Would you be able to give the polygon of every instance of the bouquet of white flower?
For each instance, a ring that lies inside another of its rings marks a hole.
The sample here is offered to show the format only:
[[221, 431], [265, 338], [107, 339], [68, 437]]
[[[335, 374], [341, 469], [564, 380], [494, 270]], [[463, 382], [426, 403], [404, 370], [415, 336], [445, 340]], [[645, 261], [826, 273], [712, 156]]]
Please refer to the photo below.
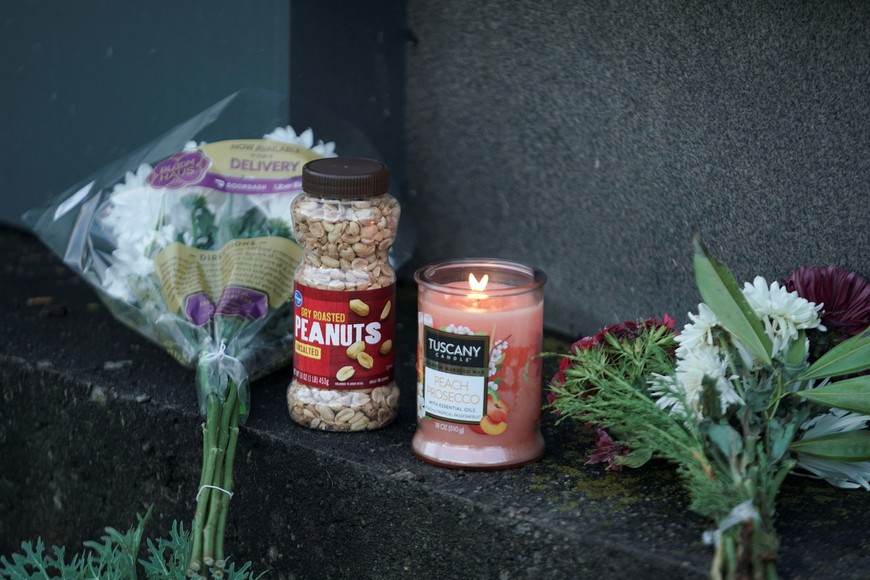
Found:
[[825, 331], [820, 315], [825, 305], [813, 303], [775, 281], [769, 285], [761, 276], [741, 289], [725, 266], [712, 258], [696, 236], [695, 273], [703, 303], [679, 333], [672, 332], [673, 324], [653, 322], [612, 326], [600, 336], [577, 342], [551, 384], [550, 406], [564, 419], [573, 418], [612, 432], [618, 441], [598, 435], [607, 445], [591, 463], [607, 459], [614, 467], [637, 466], [654, 456], [675, 462], [690, 492], [692, 510], [715, 521], [717, 527], [703, 536], [706, 542], [717, 547], [710, 572], [713, 578], [775, 578], [778, 538], [774, 528], [775, 498], [787, 475], [799, 467], [839, 487], [870, 487], [870, 374], [870, 329], [866, 329], [870, 303], [870, 286], [858, 287], [850, 307], [865, 322], [852, 336], [811, 356], [816, 341], [807, 340], [808, 334]]
[[[288, 125], [256, 138], [222, 140], [209, 143], [190, 141], [169, 156], [156, 152], [166, 144], [145, 149], [147, 160], [116, 178], [117, 166], [109, 169], [50, 209], [35, 216], [34, 231], [97, 289], [100, 297], [119, 320], [166, 349], [178, 362], [196, 369], [196, 385], [203, 422], [203, 460], [192, 533], [192, 551], [187, 567], [188, 575], [222, 574], [227, 565], [223, 544], [229, 501], [233, 494], [233, 464], [239, 427], [249, 415], [249, 382], [292, 360], [293, 276], [303, 252], [294, 239], [290, 204], [301, 188], [301, 170], [306, 161], [334, 155], [334, 143], [315, 142], [310, 129], [298, 135]], [[206, 126], [219, 118], [231, 101], [225, 101], [196, 119]], [[183, 126], [171, 135], [200, 135]]]

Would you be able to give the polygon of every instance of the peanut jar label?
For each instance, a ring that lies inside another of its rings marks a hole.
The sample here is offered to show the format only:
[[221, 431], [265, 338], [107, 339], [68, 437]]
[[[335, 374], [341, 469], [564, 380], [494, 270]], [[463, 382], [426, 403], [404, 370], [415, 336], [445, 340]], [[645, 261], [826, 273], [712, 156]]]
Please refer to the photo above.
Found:
[[395, 285], [371, 290], [348, 292], [316, 289], [297, 283], [294, 292], [294, 310], [295, 318], [293, 374], [295, 380], [311, 387], [338, 390], [369, 389], [392, 382], [394, 374]]

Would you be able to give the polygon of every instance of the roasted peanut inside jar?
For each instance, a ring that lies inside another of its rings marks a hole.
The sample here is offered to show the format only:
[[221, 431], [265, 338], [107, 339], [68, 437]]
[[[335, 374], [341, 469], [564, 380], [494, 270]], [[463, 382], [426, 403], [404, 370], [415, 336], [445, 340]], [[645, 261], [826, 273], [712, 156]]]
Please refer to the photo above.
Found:
[[292, 418], [298, 423], [312, 428], [329, 431], [358, 431], [378, 428], [388, 424], [394, 420], [398, 411], [399, 389], [395, 382], [377, 388], [355, 391], [340, 391], [311, 388], [294, 381], [288, 390], [288, 404]]
[[303, 262], [296, 274], [296, 280], [315, 287], [338, 291], [373, 289], [387, 286], [395, 282], [395, 274], [389, 263], [388, 252], [395, 239], [400, 213], [400, 206], [393, 196], [383, 195], [373, 199], [349, 201], [314, 198], [297, 199], [294, 205], [294, 221], [297, 241], [307, 251]]

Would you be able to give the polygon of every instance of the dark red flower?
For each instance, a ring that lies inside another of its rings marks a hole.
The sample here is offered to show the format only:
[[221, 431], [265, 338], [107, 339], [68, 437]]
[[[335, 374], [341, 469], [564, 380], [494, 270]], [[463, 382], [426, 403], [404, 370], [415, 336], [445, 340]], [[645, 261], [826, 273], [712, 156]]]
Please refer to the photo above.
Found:
[[818, 304], [823, 304], [823, 309], [820, 314], [822, 322], [830, 332], [835, 333], [841, 341], [859, 333], [870, 326], [870, 281], [858, 274], [832, 265], [824, 267], [809, 267], [802, 266], [793, 272], [785, 281], [786, 289], [797, 293], [808, 301]]
[[[650, 318], [640, 322], [627, 321], [610, 325], [599, 331], [596, 335], [584, 337], [573, 343], [569, 349], [571, 353], [593, 347], [603, 343], [606, 335], [612, 335], [621, 341], [631, 340], [639, 337], [644, 330], [663, 327], [673, 331], [676, 326], [676, 320], [665, 313], [662, 320]], [[550, 382], [555, 385], [562, 385], [565, 380], [564, 372], [573, 362], [568, 358], [562, 358], [559, 369]]]
[[616, 463], [615, 458], [627, 455], [631, 452], [629, 448], [615, 443], [607, 430], [602, 428], [596, 428], [595, 433], [594, 442], [596, 446], [596, 450], [589, 455], [586, 465], [593, 465], [606, 462], [608, 465], [607, 469], [613, 471], [618, 471], [622, 469], [622, 466]]

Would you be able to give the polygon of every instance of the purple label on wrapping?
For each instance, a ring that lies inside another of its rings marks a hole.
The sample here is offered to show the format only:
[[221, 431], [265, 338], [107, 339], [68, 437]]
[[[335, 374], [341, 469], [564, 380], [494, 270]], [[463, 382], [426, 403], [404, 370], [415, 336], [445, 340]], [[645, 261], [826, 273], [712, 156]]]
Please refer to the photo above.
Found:
[[187, 297], [184, 306], [184, 312], [188, 319], [198, 326], [202, 326], [209, 321], [215, 312], [215, 308], [205, 293], [197, 293]]
[[176, 189], [190, 185], [200, 180], [205, 174], [209, 166], [209, 160], [201, 151], [181, 151], [157, 164], [147, 178], [148, 183], [155, 188], [164, 188]]
[[246, 194], [258, 194], [292, 192], [301, 191], [302, 185], [301, 177], [292, 177], [279, 180], [273, 179], [263, 179], [232, 177], [208, 172], [201, 181], [200, 185], [229, 193]]
[[264, 293], [254, 290], [240, 287], [228, 286], [223, 291], [217, 307], [216, 314], [227, 316], [237, 316], [248, 319], [255, 320], [264, 317], [268, 310], [268, 296]]

